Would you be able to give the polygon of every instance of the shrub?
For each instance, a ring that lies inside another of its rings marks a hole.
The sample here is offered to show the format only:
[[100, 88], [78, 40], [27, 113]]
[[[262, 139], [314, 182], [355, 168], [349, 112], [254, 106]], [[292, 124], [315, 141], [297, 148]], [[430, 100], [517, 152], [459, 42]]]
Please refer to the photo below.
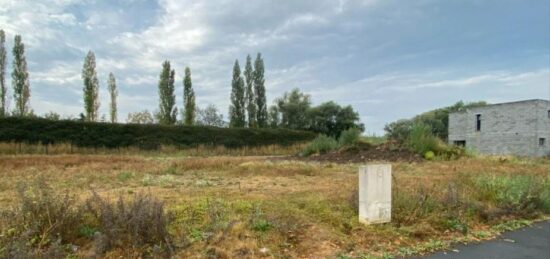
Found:
[[480, 176], [474, 179], [474, 183], [478, 191], [476, 192], [479, 199], [483, 201], [488, 201], [500, 208], [512, 213], [529, 213], [537, 210], [541, 210], [546, 213], [550, 212], [550, 181], [537, 179], [531, 176], [516, 175], [514, 176]]
[[340, 146], [353, 146], [357, 144], [359, 140], [361, 134], [361, 130], [356, 128], [350, 128], [350, 129], [343, 131], [340, 136], [338, 140]]
[[332, 138], [325, 135], [320, 135], [312, 141], [305, 149], [302, 153], [307, 156], [314, 154], [322, 154], [335, 149], [338, 148], [338, 144], [336, 140]]
[[426, 151], [428, 152], [424, 153], [424, 158], [427, 160], [433, 160], [435, 157], [435, 155], [433, 151]]
[[47, 184], [43, 178], [39, 177], [32, 184], [28, 185], [23, 183], [19, 184], [17, 193], [18, 203], [14, 210], [2, 211], [0, 221], [9, 223], [0, 226], [0, 258], [31, 258], [35, 257], [46, 258], [52, 258], [63, 257], [69, 252], [63, 244], [68, 244], [78, 238], [78, 230], [81, 225], [81, 213], [74, 197], [67, 194], [62, 195], [57, 193]]
[[412, 126], [408, 143], [409, 147], [412, 151], [421, 155], [428, 160], [432, 160], [437, 158], [444, 159], [456, 159], [466, 155], [464, 148], [457, 146], [450, 146], [446, 144], [440, 139], [434, 136], [431, 132], [430, 127], [424, 124], [416, 124]]
[[151, 196], [138, 193], [131, 200], [125, 201], [121, 195], [117, 202], [109, 202], [100, 197], [97, 193], [93, 192], [93, 196], [86, 202], [87, 213], [91, 214], [97, 221], [99, 231], [94, 235], [96, 252], [100, 254], [114, 248], [124, 248], [131, 246], [135, 249], [144, 251], [148, 248], [160, 247], [164, 248], [164, 252], [169, 252], [171, 248], [170, 236], [168, 232], [168, 226], [172, 220], [172, 216], [164, 211], [164, 203]]
[[427, 152], [430, 151], [434, 152], [438, 151], [439, 147], [438, 139], [432, 135], [430, 127], [424, 124], [416, 124], [412, 126], [410, 134], [409, 141], [409, 145], [412, 150], [418, 154], [423, 155]]
[[114, 148], [134, 146], [144, 149], [157, 149], [162, 145], [172, 145], [178, 147], [193, 147], [201, 145], [214, 146], [224, 146], [229, 148], [274, 145], [290, 145], [300, 142], [309, 141], [316, 136], [312, 132], [281, 129], [221, 128], [206, 126], [171, 126], [148, 124], [122, 124], [68, 121], [57, 121], [35, 118], [20, 118], [10, 117], [0, 119], [0, 141], [7, 142], [54, 144], [59, 143], [68, 143], [80, 147], [99, 147]]

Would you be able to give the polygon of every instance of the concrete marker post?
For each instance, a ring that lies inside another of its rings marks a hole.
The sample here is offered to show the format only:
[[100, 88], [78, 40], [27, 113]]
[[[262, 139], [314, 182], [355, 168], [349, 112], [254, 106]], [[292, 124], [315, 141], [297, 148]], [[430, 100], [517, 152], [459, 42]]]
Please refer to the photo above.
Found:
[[391, 185], [392, 177], [391, 168], [391, 164], [368, 164], [364, 166], [359, 167], [359, 221], [366, 224], [371, 224], [386, 223], [391, 221], [391, 196], [392, 192]]

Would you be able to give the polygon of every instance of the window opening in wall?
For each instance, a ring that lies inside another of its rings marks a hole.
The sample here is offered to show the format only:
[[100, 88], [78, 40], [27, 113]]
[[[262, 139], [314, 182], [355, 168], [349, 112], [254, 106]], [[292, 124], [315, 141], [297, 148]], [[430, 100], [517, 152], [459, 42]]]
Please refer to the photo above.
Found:
[[545, 140], [547, 139], [543, 138], [539, 138], [539, 146], [545, 146]]
[[481, 114], [477, 114], [476, 117], [476, 131], [481, 131]]
[[465, 147], [466, 145], [466, 141], [464, 140], [455, 140], [454, 143], [454, 145], [462, 147]]
[[550, 110], [548, 110], [548, 117], [550, 120]]

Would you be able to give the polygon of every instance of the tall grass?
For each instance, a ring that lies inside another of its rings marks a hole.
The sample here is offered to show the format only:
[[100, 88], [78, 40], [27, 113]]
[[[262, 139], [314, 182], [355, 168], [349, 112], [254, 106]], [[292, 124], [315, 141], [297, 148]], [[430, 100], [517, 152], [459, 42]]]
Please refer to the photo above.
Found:
[[325, 135], [320, 135], [316, 138], [306, 146], [302, 153], [303, 155], [308, 156], [314, 154], [323, 154], [335, 149], [339, 146], [337, 141], [335, 139]]
[[300, 143], [288, 146], [278, 145], [272, 145], [252, 147], [229, 148], [222, 146], [216, 146], [200, 145], [196, 147], [181, 148], [174, 146], [166, 145], [162, 145], [156, 150], [147, 150], [136, 147], [114, 148], [98, 148], [80, 147], [66, 143], [50, 144], [46, 145], [42, 144], [35, 144], [8, 142], [0, 142], [0, 154], [8, 155], [23, 154], [113, 154], [136, 155], [170, 155], [193, 156], [219, 156], [223, 155], [234, 156], [258, 156], [281, 155], [288, 155], [295, 154], [302, 150], [307, 145], [304, 143]]
[[540, 210], [546, 213], [550, 213], [550, 179], [542, 179], [524, 175], [506, 176], [485, 175], [476, 177], [474, 183], [477, 188], [476, 196], [481, 200], [491, 203], [500, 208], [511, 212], [524, 213], [528, 213], [536, 210]]

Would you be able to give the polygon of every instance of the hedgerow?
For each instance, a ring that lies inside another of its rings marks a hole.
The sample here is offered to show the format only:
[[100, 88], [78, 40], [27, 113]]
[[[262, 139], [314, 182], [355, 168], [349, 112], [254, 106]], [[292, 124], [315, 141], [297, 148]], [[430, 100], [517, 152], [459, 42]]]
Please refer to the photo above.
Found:
[[310, 132], [281, 129], [222, 128], [206, 126], [168, 126], [152, 124], [120, 124], [72, 121], [68, 120], [62, 121], [55, 121], [39, 118], [21, 118], [11, 117], [0, 119], [0, 142], [40, 143], [45, 144], [68, 143], [81, 147], [101, 147], [114, 148], [136, 146], [145, 149], [155, 149], [163, 145], [170, 145], [184, 148], [201, 145], [224, 146], [230, 148], [270, 145], [289, 145], [314, 139], [316, 134]]

